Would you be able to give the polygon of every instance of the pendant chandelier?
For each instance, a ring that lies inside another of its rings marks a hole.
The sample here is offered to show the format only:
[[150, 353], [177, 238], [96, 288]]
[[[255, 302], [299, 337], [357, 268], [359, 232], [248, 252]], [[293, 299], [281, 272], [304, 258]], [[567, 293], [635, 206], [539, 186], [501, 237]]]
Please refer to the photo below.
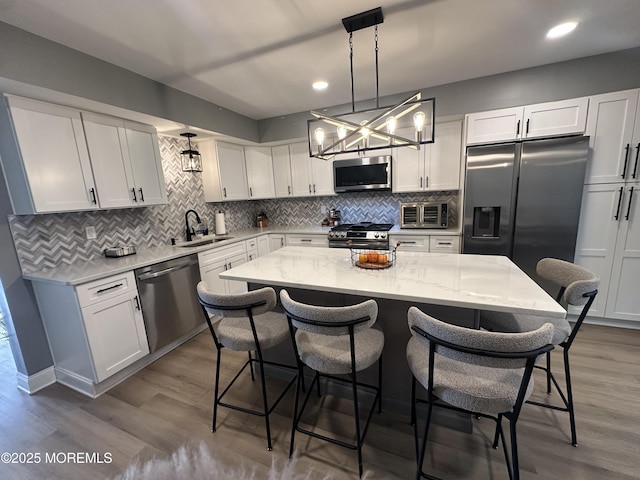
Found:
[[191, 138], [196, 137], [196, 134], [187, 132], [188, 133], [182, 133], [179, 135], [188, 138], [188, 149], [181, 152], [182, 171], [187, 172], [202, 172], [202, 159], [200, 153], [196, 150], [192, 149], [191, 142]]
[[[434, 143], [435, 98], [422, 99], [422, 92], [417, 92], [406, 98], [396, 105], [380, 108], [379, 103], [378, 60], [378, 25], [384, 21], [381, 7], [342, 19], [342, 23], [349, 35], [352, 112], [334, 116], [315, 111], [310, 112], [314, 119], [308, 120], [308, 139], [310, 156], [328, 160], [340, 153], [356, 153], [363, 156], [366, 151], [393, 147], [407, 147], [419, 149], [421, 144]], [[355, 112], [355, 104], [353, 68], [353, 31], [375, 26], [376, 109]]]

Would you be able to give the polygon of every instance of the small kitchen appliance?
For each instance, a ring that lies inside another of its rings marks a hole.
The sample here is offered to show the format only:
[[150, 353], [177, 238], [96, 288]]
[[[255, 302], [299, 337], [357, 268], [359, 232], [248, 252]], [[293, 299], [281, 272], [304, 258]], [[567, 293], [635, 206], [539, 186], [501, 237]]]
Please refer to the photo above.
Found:
[[378, 224], [370, 222], [363, 222], [356, 224], [343, 224], [332, 228], [328, 235], [329, 248], [359, 248], [385, 250], [389, 250], [389, 244], [388, 231], [393, 228], [393, 224]]
[[329, 212], [329, 225], [332, 226], [337, 226], [341, 225], [342, 221], [341, 220], [341, 214], [340, 210], [335, 209], [331, 208]]
[[448, 228], [448, 212], [449, 210], [447, 202], [417, 202], [413, 203], [400, 203], [400, 218], [401, 228]]

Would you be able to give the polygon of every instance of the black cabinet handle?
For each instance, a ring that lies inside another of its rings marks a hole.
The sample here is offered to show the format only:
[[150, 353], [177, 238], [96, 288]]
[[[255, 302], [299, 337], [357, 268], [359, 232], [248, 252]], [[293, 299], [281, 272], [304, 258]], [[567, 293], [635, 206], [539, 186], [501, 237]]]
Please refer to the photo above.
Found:
[[631, 209], [632, 199], [634, 188], [635, 187], [631, 187], [629, 193], [630, 193], [629, 197], [629, 201], [627, 211], [625, 217], [626, 220], [629, 220], [630, 211]]
[[530, 119], [527, 119], [526, 124], [526, 129], [525, 134], [528, 134], [529, 132], [529, 125]]
[[[288, 186], [288, 194], [291, 195], [291, 186]], [[640, 147], [640, 144], [639, 145]]]
[[253, 195], [252, 192], [252, 187], [249, 187], [249, 195], [252, 196]]
[[622, 200], [624, 187], [620, 187], [619, 194], [619, 198], [615, 217], [615, 220], [619, 220], [620, 209]]
[[103, 293], [107, 291], [121, 287], [124, 284], [120, 283], [119, 283], [106, 288], [97, 290], [97, 292], [98, 294]]
[[621, 177], [624, 179], [626, 175], [626, 174], [628, 159], [630, 151], [630, 144], [627, 144], [625, 148], [625, 156], [623, 170]]
[[133, 201], [136, 202], [137, 202], [137, 198], [135, 190], [135, 188], [133, 188], [131, 189], [133, 196]]
[[521, 121], [519, 119], [517, 122], [516, 136], [520, 134], [520, 125]]
[[226, 199], [227, 196], [226, 187], [224, 187], [223, 190], [223, 195]]
[[313, 184], [313, 193], [316, 193], [316, 186], [317, 185]]
[[144, 201], [143, 189], [142, 188], [137, 189], [139, 190], [140, 196], [141, 201], [145, 202]]
[[139, 311], [141, 310], [139, 301], [138, 296], [135, 296], [134, 299], [136, 305], [136, 309]]
[[423, 178], [424, 177], [420, 177], [420, 188], [422, 188]]
[[97, 204], [97, 200], [96, 195], [95, 188], [91, 187], [89, 191], [90, 191], [92, 198], [92, 202], [93, 204]]
[[638, 144], [636, 147], [636, 154], [634, 168], [632, 175], [632, 178], [635, 179], [636, 177], [638, 164], [640, 151], [640, 143], [638, 143]]
[[312, 191], [311, 184], [309, 184], [309, 192], [311, 195]]

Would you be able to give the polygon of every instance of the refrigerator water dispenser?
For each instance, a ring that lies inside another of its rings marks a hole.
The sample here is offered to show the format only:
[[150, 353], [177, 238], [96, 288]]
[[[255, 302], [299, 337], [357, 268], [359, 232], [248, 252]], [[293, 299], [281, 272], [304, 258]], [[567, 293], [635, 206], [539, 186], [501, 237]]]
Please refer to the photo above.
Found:
[[482, 207], [474, 207], [472, 236], [485, 238], [490, 237], [496, 238], [499, 237], [500, 215], [500, 207], [489, 207], [486, 206]]

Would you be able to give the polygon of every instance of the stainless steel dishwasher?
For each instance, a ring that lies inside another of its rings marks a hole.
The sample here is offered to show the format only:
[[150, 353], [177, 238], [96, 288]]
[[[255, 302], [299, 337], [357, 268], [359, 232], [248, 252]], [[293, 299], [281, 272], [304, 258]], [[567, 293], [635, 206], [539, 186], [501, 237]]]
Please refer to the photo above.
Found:
[[196, 285], [200, 280], [200, 276], [197, 255], [190, 255], [141, 268], [134, 271], [142, 306], [142, 311], [146, 329], [150, 351], [153, 352], [192, 331], [198, 326], [204, 323], [203, 313], [197, 296]]

